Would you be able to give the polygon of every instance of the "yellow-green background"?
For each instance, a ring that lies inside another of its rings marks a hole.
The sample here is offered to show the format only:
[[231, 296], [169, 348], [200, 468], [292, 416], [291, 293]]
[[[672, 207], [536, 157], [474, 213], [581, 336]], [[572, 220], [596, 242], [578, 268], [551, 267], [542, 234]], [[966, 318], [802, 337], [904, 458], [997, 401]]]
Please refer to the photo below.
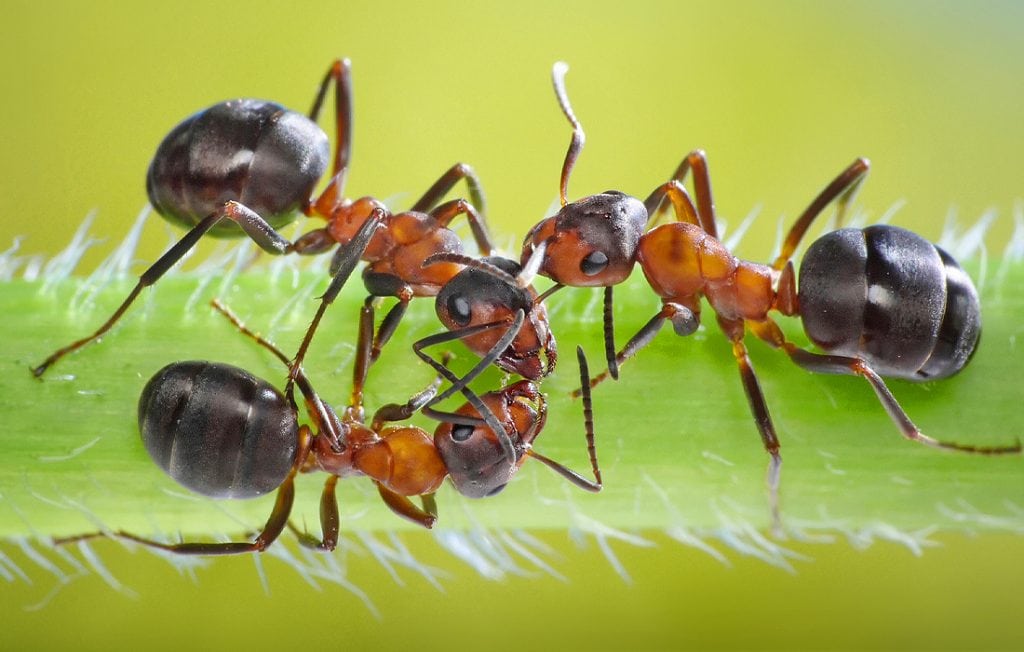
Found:
[[[89, 210], [99, 210], [93, 234], [109, 239], [86, 264], [108, 252], [145, 202], [142, 177], [156, 143], [172, 125], [193, 110], [232, 96], [268, 97], [304, 111], [329, 60], [340, 55], [353, 59], [357, 103], [350, 194], [415, 195], [456, 159], [473, 163], [485, 181], [493, 231], [517, 239], [552, 203], [569, 130], [553, 102], [548, 71], [556, 58], [570, 62], [569, 89], [589, 139], [569, 192], [574, 196], [612, 187], [643, 196], [693, 147], [708, 150], [718, 207], [734, 224], [756, 204], [764, 211], [739, 253], [765, 258], [780, 215], [793, 216], [820, 187], [855, 156], [869, 156], [874, 167], [859, 204], [878, 215], [899, 199], [909, 202], [894, 220], [936, 238], [951, 206], [968, 223], [992, 206], [1001, 214], [988, 239], [995, 254], [1010, 232], [1012, 204], [1021, 196], [1019, 154], [1024, 148], [1020, 116], [1024, 101], [1024, 10], [1014, 3], [543, 3], [390, 5], [378, 2], [278, 3], [34, 3], [6, 0], [0, 54], [5, 97], [0, 106], [0, 247], [21, 234], [23, 252], [56, 253]], [[543, 577], [487, 582], [436, 552], [427, 536], [408, 538], [421, 557], [449, 569], [443, 594], [413, 576], [400, 588], [369, 558], [349, 559], [352, 577], [378, 604], [384, 619], [375, 620], [351, 594], [329, 585], [317, 593], [283, 568], [271, 569], [271, 595], [265, 595], [248, 560], [233, 560], [199, 572], [196, 584], [141, 554], [103, 557], [139, 595], [130, 599], [93, 578], [66, 587], [41, 611], [25, 612], [45, 591], [19, 582], [0, 588], [4, 642], [32, 647], [122, 648], [147, 640], [146, 647], [426, 647], [456, 646], [627, 647], [1022, 647], [1024, 638], [1017, 624], [1023, 546], [1016, 537], [939, 537], [946, 546], [919, 559], [891, 543], [860, 552], [843, 545], [800, 548], [816, 561], [799, 563], [796, 576], [738, 557], [731, 568], [653, 534], [657, 549], [616, 546], [635, 583], [622, 583], [593, 545], [579, 553], [559, 538], [566, 584]], [[166, 230], [152, 221], [140, 254], [150, 258], [166, 244]]]

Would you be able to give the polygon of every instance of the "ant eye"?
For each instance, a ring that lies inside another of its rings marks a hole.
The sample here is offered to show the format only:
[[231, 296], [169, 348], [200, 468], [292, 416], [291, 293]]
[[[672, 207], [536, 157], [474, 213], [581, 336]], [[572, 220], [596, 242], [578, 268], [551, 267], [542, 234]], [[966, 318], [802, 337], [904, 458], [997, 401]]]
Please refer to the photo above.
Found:
[[489, 491], [486, 495], [486, 497], [491, 497], [496, 495], [502, 491], [508, 484], [502, 484]]
[[604, 252], [595, 250], [586, 256], [581, 263], [580, 268], [583, 273], [588, 276], [593, 276], [604, 270], [607, 266], [609, 261], [608, 257]]
[[472, 315], [470, 301], [463, 295], [457, 294], [450, 297], [447, 302], [448, 313], [458, 326], [465, 326], [470, 323]]
[[471, 438], [475, 429], [472, 425], [458, 424], [452, 427], [451, 436], [452, 440], [459, 443], [464, 442]]

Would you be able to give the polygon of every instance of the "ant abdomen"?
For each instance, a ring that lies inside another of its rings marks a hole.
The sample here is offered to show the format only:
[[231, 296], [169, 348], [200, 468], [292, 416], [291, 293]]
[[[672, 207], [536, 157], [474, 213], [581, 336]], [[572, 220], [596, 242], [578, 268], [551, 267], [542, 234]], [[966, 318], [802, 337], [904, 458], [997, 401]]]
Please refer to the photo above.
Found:
[[139, 428], [144, 445], [155, 463], [181, 485], [197, 493], [214, 498], [251, 498], [274, 491], [282, 484], [294, 464], [298, 448], [298, 427], [294, 411], [281, 393], [268, 383], [237, 367], [205, 361], [186, 361], [169, 364], [155, 374], [143, 389], [138, 406]]
[[[147, 172], [146, 186], [150, 202], [160, 215], [190, 229], [230, 200], [238, 201], [260, 215], [276, 230], [294, 221], [296, 211], [302, 210], [330, 162], [330, 146], [327, 137], [315, 122], [274, 102], [251, 99], [238, 99], [220, 103], [190, 116], [176, 126], [161, 142]], [[223, 220], [208, 231], [213, 236], [238, 237], [243, 232], [234, 221]]]
[[874, 225], [863, 229], [845, 228], [826, 234], [810, 246], [800, 266], [798, 300], [805, 331], [812, 341], [827, 352], [863, 359], [881, 375], [919, 381], [942, 378], [956, 373], [969, 361], [981, 332], [980, 307], [974, 284], [953, 258], [942, 249], [906, 229], [887, 225]]

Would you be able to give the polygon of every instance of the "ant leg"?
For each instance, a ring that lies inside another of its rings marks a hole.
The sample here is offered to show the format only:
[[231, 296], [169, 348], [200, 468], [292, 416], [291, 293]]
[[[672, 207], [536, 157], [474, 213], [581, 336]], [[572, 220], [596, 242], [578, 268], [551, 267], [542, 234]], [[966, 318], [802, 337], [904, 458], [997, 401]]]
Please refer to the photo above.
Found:
[[155, 283], [197, 243], [201, 237], [223, 219], [228, 219], [238, 224], [249, 237], [268, 253], [280, 255], [290, 252], [291, 243], [277, 232], [257, 213], [235, 201], [229, 201], [199, 222], [142, 274], [136, 285], [115, 312], [93, 333], [55, 351], [42, 363], [31, 370], [34, 376], [41, 377], [47, 369], [63, 357], [100, 338], [121, 318], [143, 289]]
[[[443, 378], [440, 374], [423, 390], [413, 396], [405, 404], [387, 404], [380, 407], [375, 413], [371, 423], [371, 430], [379, 433], [386, 423], [390, 423], [408, 420], [413, 415], [431, 402], [436, 395]], [[451, 354], [446, 354], [442, 357], [441, 364], [446, 367], [452, 358]]]
[[331, 262], [332, 280], [324, 294], [320, 297], [321, 303], [290, 366], [288, 389], [297, 378], [297, 371], [301, 365], [316, 330], [327, 308], [338, 295], [357, 265], [384, 215], [384, 210], [376, 208], [369, 219], [362, 225], [354, 237], [346, 244], [340, 247]]
[[[602, 478], [597, 459], [593, 420], [593, 412], [590, 388], [589, 368], [582, 347], [577, 346], [577, 356], [580, 368], [580, 378], [583, 397], [583, 407], [585, 431], [588, 452], [594, 477], [592, 481], [559, 463], [538, 453], [531, 448], [527, 450], [526, 454], [533, 457], [564, 477], [571, 483], [584, 490], [596, 493], [602, 490], [603, 485]], [[546, 402], [543, 409], [546, 410]]]
[[677, 221], [703, 227], [696, 208], [681, 182], [677, 180], [670, 180], [654, 190], [645, 201], [645, 206], [652, 222], [655, 216], [661, 212], [662, 206], [666, 198], [672, 203]]
[[[325, 100], [328, 87], [333, 80], [335, 89], [335, 148], [331, 178], [318, 198], [310, 199], [303, 212], [308, 215], [318, 214], [327, 218], [342, 201], [351, 152], [352, 130], [352, 116], [353, 112], [350, 74], [352, 65], [348, 59], [334, 60], [321, 82], [309, 114], [309, 119], [315, 123], [318, 119]], [[317, 253], [309, 245], [307, 236], [315, 237], [311, 234], [307, 234], [296, 242], [298, 253]], [[320, 242], [326, 235], [316, 236], [321, 251], [333, 243]]]
[[333, 551], [337, 545], [340, 527], [340, 519], [336, 495], [336, 487], [339, 476], [329, 475], [326, 481], [321, 495], [320, 504], [321, 536], [320, 540], [305, 531], [301, 531], [289, 522], [288, 527], [295, 535], [300, 544], [306, 547], [326, 551]]
[[470, 204], [482, 215], [486, 214], [486, 202], [481, 183], [474, 169], [467, 164], [459, 162], [455, 164], [438, 179], [409, 210], [417, 212], [429, 212], [435, 208], [440, 201], [456, 184], [460, 180], [465, 179], [467, 183]]
[[351, 64], [348, 59], [340, 59], [334, 61], [323, 78], [309, 114], [309, 119], [314, 122], [318, 120], [325, 98], [328, 87], [333, 80], [335, 89], [335, 107], [336, 143], [332, 174], [335, 178], [348, 167], [351, 149], [352, 131], [352, 121]]
[[431, 209], [430, 214], [441, 226], [446, 227], [458, 215], [465, 214], [470, 225], [474, 239], [482, 256], [491, 256], [493, 249], [483, 218], [475, 206], [463, 199], [455, 199]]
[[575, 115], [570, 103], [565, 86], [565, 76], [569, 68], [568, 64], [560, 61], [553, 64], [552, 75], [552, 80], [558, 103], [563, 113], [573, 128], [572, 138], [564, 159], [560, 180], [560, 202], [563, 207], [568, 204], [568, 183], [577, 159], [585, 143], [585, 134], [581, 124]]
[[[616, 356], [616, 366], [621, 366], [627, 360], [633, 357], [653, 340], [666, 320], [671, 321], [677, 335], [686, 336], [695, 332], [699, 325], [699, 313], [683, 305], [674, 303], [664, 303], [661, 311], [653, 317], [631, 338]], [[593, 388], [610, 377], [610, 372], [606, 370], [591, 379], [588, 385]], [[573, 398], [579, 398], [583, 392], [582, 388], [572, 391]]]
[[921, 432], [902, 408], [881, 377], [864, 361], [858, 358], [826, 354], [817, 354], [798, 347], [785, 339], [784, 335], [775, 322], [769, 320], [765, 322], [750, 322], [751, 331], [774, 347], [781, 349], [798, 365], [812, 372], [828, 374], [857, 375], [862, 377], [869, 383], [883, 407], [904, 437], [931, 447], [985, 455], [1015, 454], [1021, 452], [1022, 448], [1019, 438], [1011, 445], [981, 446], [942, 441], [928, 436]]
[[365, 300], [360, 312], [357, 342], [355, 349], [355, 361], [353, 367], [353, 384], [349, 404], [350, 408], [359, 415], [358, 420], [362, 420], [364, 389], [371, 360], [372, 337], [374, 325], [374, 297], [370, 296]]
[[407, 296], [399, 295], [399, 302], [387, 313], [375, 335], [374, 331], [375, 313], [374, 303], [378, 297], [371, 295], [366, 299], [361, 309], [357, 342], [355, 363], [353, 367], [353, 383], [349, 406], [362, 415], [363, 394], [369, 369], [376, 361], [383, 347], [392, 337], [411, 299], [411, 291]]
[[226, 555], [263, 551], [276, 540], [286, 526], [294, 501], [294, 479], [309, 450], [312, 437], [309, 427], [303, 426], [299, 430], [300, 446], [296, 461], [288, 475], [278, 490], [274, 507], [263, 529], [253, 542], [197, 543], [186, 542], [175, 544], [170, 544], [146, 538], [123, 531], [112, 532], [108, 534], [100, 532], [55, 539], [53, 544], [61, 545], [94, 538], [109, 536], [130, 540], [140, 544], [178, 554], [195, 555]]
[[374, 363], [378, 358], [382, 349], [391, 338], [397, 329], [399, 323], [406, 312], [413, 295], [411, 289], [398, 295], [398, 301], [388, 312], [383, 319], [373, 339], [372, 348], [370, 355], [370, 364]]
[[670, 179], [683, 183], [688, 172], [692, 169], [694, 180], [694, 191], [699, 219], [699, 224], [707, 234], [717, 239], [718, 235], [710, 179], [705, 152], [699, 149], [691, 152], [683, 159]]
[[422, 497], [424, 508], [416, 507], [408, 497], [400, 495], [385, 487], [379, 482], [375, 482], [382, 500], [396, 514], [428, 529], [432, 528], [437, 519], [436, 503], [431, 493]]
[[773, 527], [778, 532], [781, 528], [781, 519], [779, 505], [779, 493], [782, 459], [780, 453], [780, 444], [762, 391], [743, 341], [744, 331], [744, 324], [743, 320], [729, 321], [718, 318], [719, 325], [732, 342], [733, 353], [737, 363], [748, 402], [765, 449], [771, 457], [766, 474], [766, 482], [769, 492], [769, 501]]
[[786, 266], [809, 227], [825, 207], [835, 200], [837, 201], [837, 222], [841, 224], [848, 205], [865, 179], [870, 167], [869, 161], [864, 158], [858, 158], [839, 174], [811, 203], [794, 223], [786, 237], [779, 255], [771, 266], [778, 272]]
[[[343, 428], [334, 412], [327, 404], [322, 401], [305, 374], [302, 368], [297, 371], [296, 383], [304, 397], [308, 412], [315, 421], [319, 431], [331, 440], [334, 448], [339, 451]], [[210, 303], [213, 308], [226, 318], [243, 334], [253, 339], [256, 343], [269, 351], [286, 366], [290, 365], [290, 360], [277, 346], [257, 333], [248, 328], [235, 313], [217, 299], [213, 299]], [[294, 400], [289, 393], [288, 398], [294, 408]]]

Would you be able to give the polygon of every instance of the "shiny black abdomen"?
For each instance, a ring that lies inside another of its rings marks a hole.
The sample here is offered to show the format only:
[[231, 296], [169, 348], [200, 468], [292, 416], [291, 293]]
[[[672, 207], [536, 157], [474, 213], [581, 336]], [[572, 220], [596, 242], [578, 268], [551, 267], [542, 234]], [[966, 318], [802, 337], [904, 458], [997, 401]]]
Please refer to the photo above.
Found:
[[175, 362], [158, 371], [147, 384], [140, 397], [138, 414], [141, 437], [150, 456], [171, 477], [193, 492], [216, 498], [250, 498], [273, 491], [283, 482], [294, 462], [298, 446], [298, 428], [294, 412], [280, 392], [266, 382], [237, 367], [203, 361]]
[[864, 229], [845, 228], [826, 234], [810, 246], [801, 263], [799, 278], [799, 304], [805, 332], [814, 343], [829, 353], [862, 358], [880, 375], [919, 381], [945, 377], [956, 373], [967, 363], [977, 344], [981, 328], [979, 299], [972, 282], [956, 261], [939, 247], [902, 228], [876, 224]]
[[[147, 191], [150, 202], [159, 213], [169, 220], [190, 228], [229, 200], [238, 201], [257, 213], [276, 229], [290, 223], [310, 198], [317, 183], [327, 168], [330, 154], [328, 137], [314, 122], [273, 102], [251, 99], [238, 99], [217, 104], [193, 115], [176, 126], [159, 145], [147, 173]], [[229, 220], [223, 220], [209, 233], [223, 237], [242, 236], [242, 230]]]

